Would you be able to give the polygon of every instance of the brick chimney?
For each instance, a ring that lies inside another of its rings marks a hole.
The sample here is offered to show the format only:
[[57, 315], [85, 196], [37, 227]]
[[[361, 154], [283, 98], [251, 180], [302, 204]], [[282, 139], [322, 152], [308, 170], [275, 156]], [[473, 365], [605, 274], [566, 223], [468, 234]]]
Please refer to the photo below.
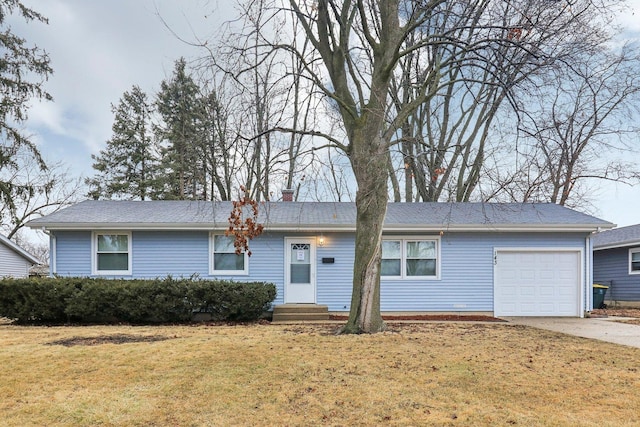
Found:
[[285, 202], [292, 202], [293, 200], [294, 190], [292, 189], [283, 189], [282, 192], [282, 201]]

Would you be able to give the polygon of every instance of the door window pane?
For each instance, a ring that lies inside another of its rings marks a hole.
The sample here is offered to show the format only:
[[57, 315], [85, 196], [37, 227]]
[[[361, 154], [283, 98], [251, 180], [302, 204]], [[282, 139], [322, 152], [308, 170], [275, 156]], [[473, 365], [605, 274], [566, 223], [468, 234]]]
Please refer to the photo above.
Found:
[[311, 277], [310, 273], [311, 271], [310, 264], [290, 264], [290, 283], [311, 283]]
[[290, 283], [311, 283], [311, 263], [310, 252], [311, 248], [309, 244], [295, 243], [290, 245]]
[[291, 256], [290, 260], [292, 264], [310, 264], [311, 260], [310, 259], [310, 244], [291, 244]]

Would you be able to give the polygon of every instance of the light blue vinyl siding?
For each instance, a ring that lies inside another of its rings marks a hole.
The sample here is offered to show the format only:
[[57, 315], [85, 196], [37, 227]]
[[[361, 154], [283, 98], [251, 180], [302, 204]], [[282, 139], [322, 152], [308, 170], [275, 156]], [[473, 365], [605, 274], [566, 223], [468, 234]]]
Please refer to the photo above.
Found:
[[[440, 279], [397, 280], [383, 279], [381, 283], [381, 311], [493, 311], [493, 258], [495, 248], [516, 247], [538, 247], [543, 248], [568, 247], [585, 249], [586, 233], [463, 233], [445, 232], [440, 240]], [[132, 278], [181, 277], [197, 276], [204, 279], [217, 278], [209, 275], [210, 249], [209, 231], [132, 231]], [[325, 244], [316, 248], [316, 300], [318, 304], [328, 305], [330, 311], [348, 311], [350, 307], [355, 244], [353, 233], [323, 233]], [[284, 292], [284, 237], [319, 237], [309, 233], [273, 233], [267, 232], [250, 242], [249, 275], [223, 276], [218, 278], [242, 281], [261, 281], [274, 283], [278, 289], [275, 304], [282, 304]], [[64, 276], [89, 276], [91, 272], [91, 232], [67, 232], [57, 231], [56, 236], [57, 273]], [[405, 235], [409, 238], [430, 238], [438, 235]], [[334, 258], [334, 263], [322, 263], [322, 258]]]
[[493, 311], [493, 257], [495, 248], [516, 247], [536, 247], [543, 248], [566, 247], [585, 248], [585, 233], [449, 233], [445, 232], [441, 239], [441, 265], [440, 280], [381, 280], [381, 311]]
[[55, 231], [56, 240], [55, 241], [56, 267], [54, 271], [61, 276], [65, 276], [86, 277], [91, 276], [91, 239], [92, 233], [89, 231]]
[[132, 275], [136, 278], [158, 278], [170, 276], [177, 277], [190, 277], [194, 275], [200, 277], [206, 277], [209, 271], [208, 266], [208, 255], [209, 241], [207, 232], [199, 231], [164, 231], [160, 232], [150, 231], [133, 231], [132, 236]]
[[[355, 254], [354, 234], [336, 234], [325, 235], [325, 244], [321, 247], [317, 247], [317, 303], [328, 306], [330, 311], [346, 311], [350, 308], [353, 274], [353, 266]], [[322, 258], [334, 258], [334, 263], [322, 264]]]
[[618, 301], [640, 301], [640, 275], [636, 274], [629, 274], [629, 247], [593, 251], [593, 282], [611, 286], [609, 287], [604, 299]]

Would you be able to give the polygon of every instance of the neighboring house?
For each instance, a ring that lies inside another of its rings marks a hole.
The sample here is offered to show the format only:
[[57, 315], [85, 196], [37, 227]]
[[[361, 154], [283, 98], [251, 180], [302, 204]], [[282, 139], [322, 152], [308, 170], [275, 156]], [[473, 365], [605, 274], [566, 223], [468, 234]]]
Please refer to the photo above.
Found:
[[640, 302], [640, 224], [596, 233], [593, 238], [593, 262], [594, 282], [610, 286], [604, 298], [607, 300], [621, 302]]
[[40, 263], [40, 261], [34, 256], [3, 235], [0, 235], [0, 278], [7, 277], [23, 278], [29, 276], [29, 271], [31, 267]]
[[[259, 220], [265, 227], [265, 232], [250, 242], [252, 256], [235, 254], [232, 239], [224, 235], [232, 207], [230, 202], [160, 201], [86, 201], [33, 221], [28, 226], [49, 231], [51, 238], [51, 273], [63, 276], [99, 276], [136, 278], [177, 277], [224, 278], [242, 281], [268, 281], [277, 285], [276, 304], [303, 303], [328, 305], [330, 312], [348, 312], [351, 298], [356, 210], [354, 203], [277, 202], [261, 203]], [[553, 204], [413, 203], [390, 203], [384, 225], [382, 249], [381, 308], [383, 312], [459, 312], [492, 314], [499, 316], [581, 316], [591, 309], [591, 234], [600, 229], [611, 229], [614, 224]]]

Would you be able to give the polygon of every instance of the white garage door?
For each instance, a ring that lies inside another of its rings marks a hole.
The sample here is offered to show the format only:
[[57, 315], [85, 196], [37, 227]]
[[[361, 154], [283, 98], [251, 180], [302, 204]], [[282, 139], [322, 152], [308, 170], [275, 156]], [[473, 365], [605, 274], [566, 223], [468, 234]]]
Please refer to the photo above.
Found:
[[579, 306], [581, 259], [581, 251], [505, 250], [496, 250], [494, 285], [494, 315], [499, 316], [579, 316]]

